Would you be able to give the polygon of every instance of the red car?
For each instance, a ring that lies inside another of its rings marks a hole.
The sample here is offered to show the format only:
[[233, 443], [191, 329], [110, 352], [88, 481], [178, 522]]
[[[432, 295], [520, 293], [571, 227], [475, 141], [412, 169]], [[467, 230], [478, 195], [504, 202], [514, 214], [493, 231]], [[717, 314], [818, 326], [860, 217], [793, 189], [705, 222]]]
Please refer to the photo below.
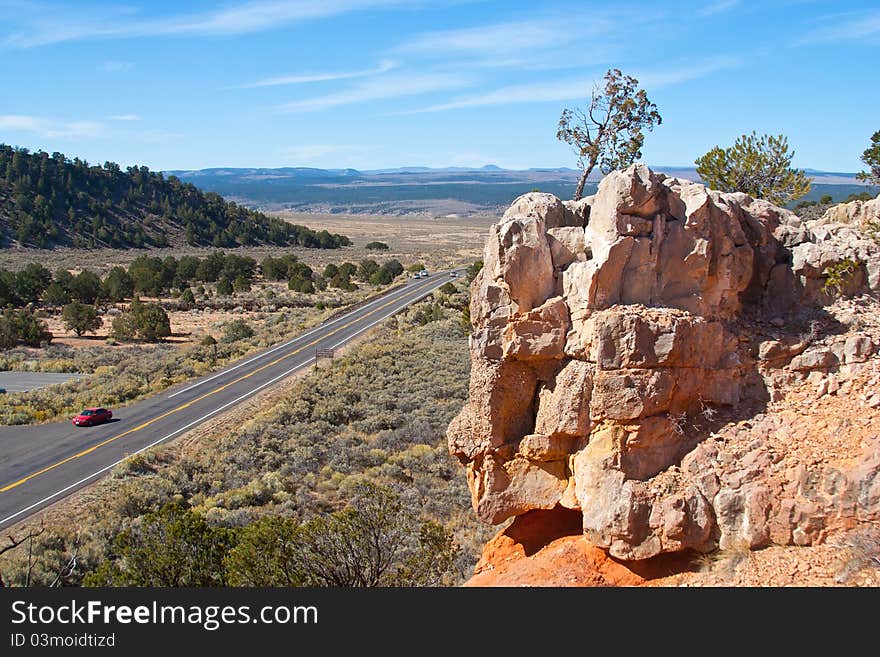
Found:
[[71, 420], [73, 424], [79, 426], [90, 426], [103, 423], [109, 421], [112, 417], [112, 411], [102, 408], [86, 408]]

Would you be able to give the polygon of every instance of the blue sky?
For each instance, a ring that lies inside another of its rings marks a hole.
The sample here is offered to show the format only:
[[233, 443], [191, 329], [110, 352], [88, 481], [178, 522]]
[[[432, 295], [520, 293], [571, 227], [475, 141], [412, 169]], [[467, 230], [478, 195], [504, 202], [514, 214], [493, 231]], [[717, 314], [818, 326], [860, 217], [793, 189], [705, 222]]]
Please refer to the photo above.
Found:
[[714, 145], [729, 145], [744, 132], [786, 134], [795, 153], [795, 166], [849, 172], [864, 168], [858, 159], [880, 124], [880, 6], [877, 2], [793, 0], [626, 1], [412, 0], [230, 0], [222, 2], [0, 0], [0, 142], [81, 157], [89, 161], [147, 165], [154, 169], [184, 169], [220, 166], [297, 166], [375, 168], [402, 166], [477, 166], [491, 163], [510, 168], [577, 166], [574, 154], [554, 137], [562, 108], [585, 105], [595, 81], [611, 66], [637, 78], [663, 116], [663, 123], [647, 135], [642, 159], [650, 164], [687, 166]]

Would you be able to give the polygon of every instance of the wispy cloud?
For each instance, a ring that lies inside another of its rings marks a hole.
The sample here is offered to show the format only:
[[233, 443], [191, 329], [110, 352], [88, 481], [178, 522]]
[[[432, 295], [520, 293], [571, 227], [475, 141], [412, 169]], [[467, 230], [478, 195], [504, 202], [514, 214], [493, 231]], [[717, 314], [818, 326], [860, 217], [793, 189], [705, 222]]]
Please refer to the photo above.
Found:
[[112, 115], [108, 117], [111, 120], [116, 121], [127, 122], [140, 121], [142, 117], [136, 114], [123, 114], [121, 115]]
[[[588, 98], [595, 84], [600, 81], [600, 76], [592, 78], [578, 78], [507, 86], [484, 93], [456, 98], [449, 102], [425, 107], [407, 113], [435, 112], [484, 106], [542, 102], [556, 102]], [[698, 78], [725, 68], [730, 68], [737, 65], [739, 60], [729, 57], [720, 57], [701, 65], [663, 71], [657, 71], [634, 74], [641, 86], [649, 90], [656, 89]]]
[[[567, 27], [563, 22], [556, 20], [528, 20], [530, 21], [507, 22], [460, 29], [422, 33], [396, 47], [391, 51], [426, 56], [446, 58], [453, 56], [486, 56], [495, 57], [519, 54], [528, 49], [555, 47], [568, 42], [583, 38], [583, 34]], [[598, 23], [603, 23], [603, 19], [597, 19]]]
[[395, 68], [397, 64], [390, 60], [384, 60], [376, 68], [356, 71], [342, 72], [334, 72], [288, 75], [265, 78], [256, 82], [245, 84], [240, 88], [247, 88], [291, 85], [367, 77], [385, 73]]
[[20, 131], [36, 132], [41, 129], [42, 121], [36, 117], [20, 115], [0, 115], [0, 129]]
[[582, 15], [564, 16], [539, 16], [525, 20], [513, 20], [446, 30], [419, 33], [407, 38], [387, 52], [393, 55], [450, 63], [466, 64], [469, 69], [516, 68], [521, 71], [549, 70], [587, 66], [612, 59], [630, 42], [636, 26], [654, 23], [663, 17], [663, 12], [653, 9], [632, 10], [598, 8], [586, 18]]
[[285, 25], [375, 8], [382, 8], [413, 4], [416, 0], [258, 0], [243, 2], [211, 12], [183, 14], [168, 18], [148, 18], [125, 8], [99, 8], [77, 7], [73, 10], [64, 4], [40, 4], [24, 7], [16, 18], [20, 28], [0, 38], [0, 44], [17, 47], [31, 47], [87, 38], [121, 38], [172, 35], [189, 36], [217, 36], [242, 34], [278, 28]]
[[861, 12], [842, 15], [827, 19], [823, 27], [807, 32], [802, 38], [796, 41], [796, 45], [861, 41], [867, 41], [880, 44], [880, 9], [868, 12]]
[[49, 138], [59, 138], [72, 139], [98, 136], [102, 133], [103, 127], [101, 123], [93, 121], [61, 121], [42, 117], [22, 115], [0, 115], [0, 129], [13, 131], [30, 132]]
[[348, 89], [328, 94], [291, 102], [278, 106], [278, 110], [284, 112], [301, 112], [321, 110], [343, 105], [379, 100], [383, 100], [462, 88], [468, 86], [471, 82], [469, 78], [455, 74], [426, 74], [424, 75], [393, 75], [367, 80]]
[[697, 13], [702, 16], [711, 16], [725, 12], [735, 7], [739, 4], [739, 0], [715, 0], [717, 1], [707, 3], [701, 8], [697, 10]]

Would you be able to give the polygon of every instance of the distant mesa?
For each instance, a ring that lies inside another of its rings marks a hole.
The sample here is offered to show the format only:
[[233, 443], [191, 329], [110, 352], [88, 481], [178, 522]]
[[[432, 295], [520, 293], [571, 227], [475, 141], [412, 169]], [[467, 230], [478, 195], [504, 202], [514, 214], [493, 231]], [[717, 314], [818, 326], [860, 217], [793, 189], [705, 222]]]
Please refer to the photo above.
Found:
[[[441, 167], [409, 166], [375, 169], [326, 169], [303, 167], [261, 168], [221, 168], [192, 171], [170, 171], [166, 172], [249, 207], [272, 211], [283, 210], [361, 214], [397, 214], [429, 213], [437, 217], [452, 213], [465, 215], [480, 214], [502, 214], [516, 197], [536, 189], [563, 198], [571, 198], [580, 175], [580, 170], [566, 167], [539, 167], [521, 170], [506, 169], [494, 164], [474, 167]], [[838, 202], [867, 188], [851, 174], [813, 172], [813, 189], [805, 200], [816, 200], [829, 194]], [[657, 166], [652, 169], [670, 176], [700, 182], [694, 167]], [[601, 176], [597, 170], [588, 179], [587, 193], [594, 193]]]

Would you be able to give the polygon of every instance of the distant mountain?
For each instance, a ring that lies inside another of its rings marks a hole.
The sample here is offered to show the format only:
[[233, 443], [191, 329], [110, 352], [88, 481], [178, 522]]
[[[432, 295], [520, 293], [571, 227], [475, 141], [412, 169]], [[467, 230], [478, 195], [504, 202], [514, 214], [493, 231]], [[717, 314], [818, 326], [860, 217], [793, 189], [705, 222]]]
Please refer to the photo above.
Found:
[[[187, 244], [203, 246], [227, 247], [264, 244], [334, 248], [351, 243], [345, 236], [313, 231], [225, 200], [219, 193], [202, 191], [193, 184], [134, 165], [123, 172], [116, 163], [93, 166], [78, 158], [71, 160], [60, 153], [35, 152], [0, 144], [0, 231], [3, 246], [19, 245], [46, 248], [61, 245], [89, 248], [103, 246], [123, 248]], [[214, 169], [210, 173], [198, 172], [193, 177], [237, 179], [240, 175], [235, 169]]]
[[[453, 213], [458, 214], [496, 213], [521, 194], [537, 189], [570, 199], [580, 175], [580, 170], [566, 167], [511, 170], [490, 164], [479, 167], [452, 167], [436, 168], [417, 166], [366, 170], [344, 169], [324, 169], [293, 167], [269, 169], [261, 168], [229, 168], [165, 172], [242, 204], [266, 211], [286, 209], [307, 212], [402, 214], [415, 212], [437, 214]], [[849, 194], [866, 189], [852, 174], [809, 170], [815, 182], [809, 200], [830, 193], [835, 201], [845, 199]], [[654, 170], [685, 179], [700, 181], [694, 167], [652, 166]], [[602, 176], [597, 170], [591, 176], [585, 193], [592, 193]]]

